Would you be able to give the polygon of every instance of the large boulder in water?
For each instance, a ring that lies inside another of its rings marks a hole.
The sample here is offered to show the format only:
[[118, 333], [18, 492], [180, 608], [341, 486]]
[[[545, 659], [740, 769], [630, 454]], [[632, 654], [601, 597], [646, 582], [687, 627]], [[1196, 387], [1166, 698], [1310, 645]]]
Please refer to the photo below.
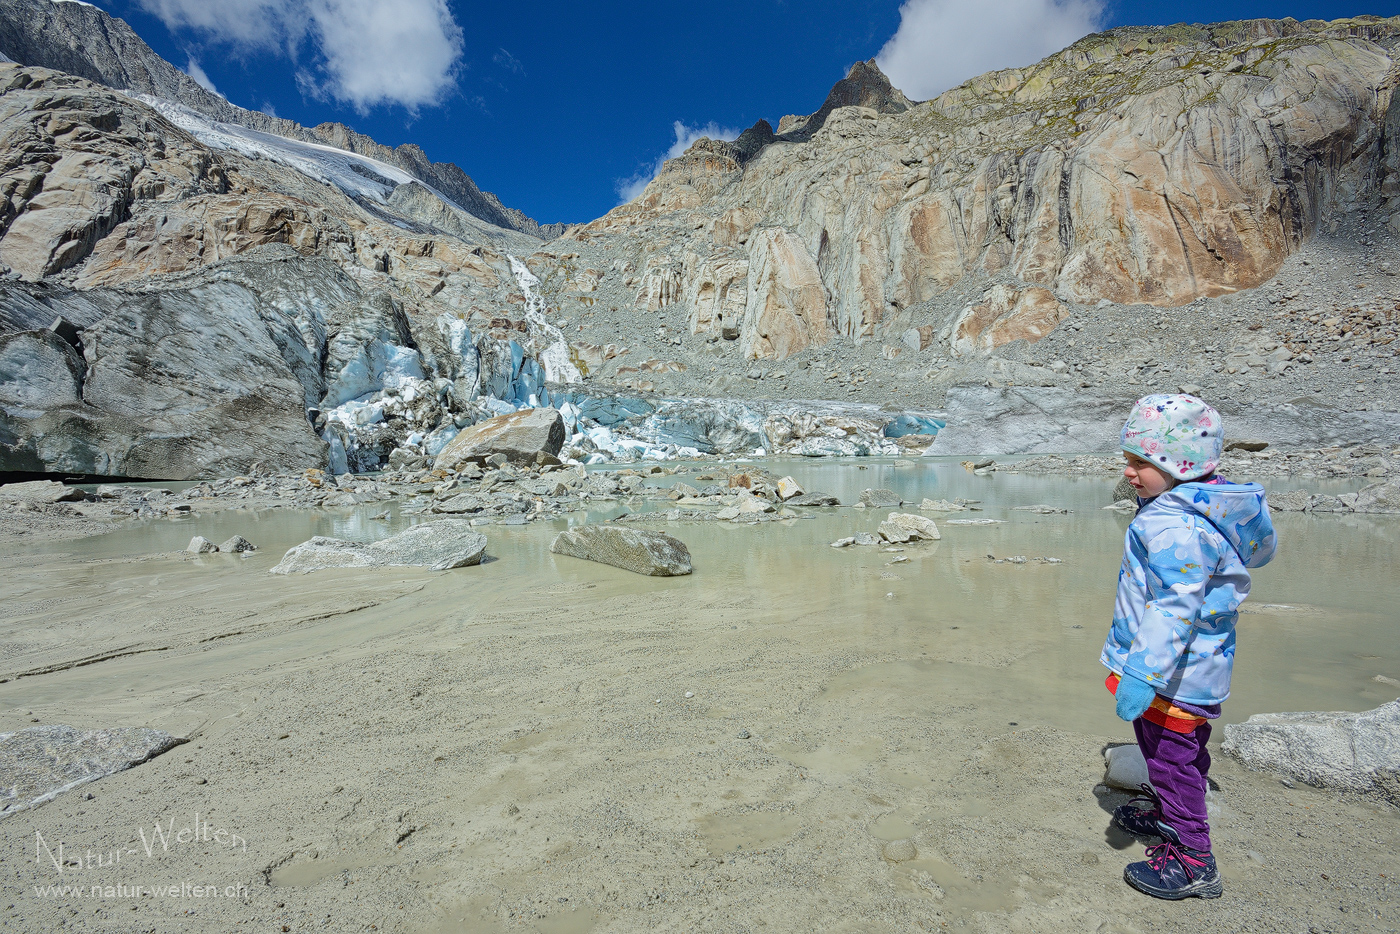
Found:
[[931, 519], [916, 514], [892, 513], [880, 525], [878, 530], [881, 538], [890, 543], [903, 543], [920, 540], [936, 541], [941, 539], [941, 535], [935, 522]]
[[483, 464], [490, 456], [500, 453], [514, 464], [532, 464], [544, 462], [555, 462], [566, 438], [565, 426], [558, 410], [550, 407], [524, 410], [491, 418], [461, 431], [436, 459], [435, 468], [441, 470], [457, 470], [469, 463]]
[[0, 775], [4, 775], [4, 787], [0, 787], [0, 819], [46, 802], [71, 789], [142, 763], [186, 741], [159, 730], [144, 728], [119, 728], [82, 731], [63, 724], [31, 727], [0, 735]]
[[1362, 713], [1338, 712], [1269, 713], [1252, 715], [1245, 723], [1226, 725], [1222, 750], [1253, 769], [1283, 772], [1313, 786], [1348, 791], [1378, 793], [1400, 806], [1400, 699]]
[[486, 537], [472, 530], [469, 520], [445, 519], [416, 525], [387, 539], [369, 544], [318, 536], [291, 549], [270, 572], [276, 574], [304, 573], [329, 568], [424, 567], [434, 570], [444, 570], [481, 564], [487, 543]]
[[586, 525], [560, 533], [551, 546], [551, 552], [606, 564], [649, 576], [686, 576], [692, 572], [691, 558], [687, 546], [679, 540], [661, 532], [604, 525]]

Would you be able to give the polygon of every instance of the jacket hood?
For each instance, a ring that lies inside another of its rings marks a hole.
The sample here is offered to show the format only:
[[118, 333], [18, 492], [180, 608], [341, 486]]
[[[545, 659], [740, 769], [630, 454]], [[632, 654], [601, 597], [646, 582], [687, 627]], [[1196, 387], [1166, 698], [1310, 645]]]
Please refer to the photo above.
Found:
[[1188, 483], [1180, 484], [1153, 500], [1170, 508], [1196, 513], [1211, 523], [1229, 542], [1247, 568], [1256, 568], [1267, 564], [1275, 554], [1276, 535], [1270, 519], [1264, 488], [1256, 483]]

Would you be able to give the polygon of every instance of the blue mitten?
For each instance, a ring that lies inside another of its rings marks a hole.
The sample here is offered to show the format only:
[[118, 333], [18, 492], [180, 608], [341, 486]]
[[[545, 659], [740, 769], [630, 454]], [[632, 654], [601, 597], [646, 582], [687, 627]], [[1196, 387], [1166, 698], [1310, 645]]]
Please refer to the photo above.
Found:
[[1117, 715], [1123, 720], [1131, 722], [1142, 716], [1150, 706], [1156, 695], [1155, 689], [1147, 682], [1125, 672], [1121, 677], [1115, 693]]

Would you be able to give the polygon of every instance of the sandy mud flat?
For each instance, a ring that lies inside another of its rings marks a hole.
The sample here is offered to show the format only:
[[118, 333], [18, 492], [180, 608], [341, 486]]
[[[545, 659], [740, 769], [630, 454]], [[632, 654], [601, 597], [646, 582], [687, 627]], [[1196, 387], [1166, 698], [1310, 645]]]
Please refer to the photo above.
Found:
[[[654, 521], [691, 547], [693, 575], [656, 579], [549, 553], [551, 537], [584, 514], [517, 527], [486, 525], [488, 561], [459, 571], [334, 570], [282, 578], [266, 573], [289, 547], [317, 533], [372, 541], [422, 519], [371, 503], [332, 510], [229, 510], [185, 520], [132, 521], [102, 535], [6, 544], [0, 596], [0, 733], [39, 724], [155, 727], [190, 740], [157, 758], [0, 821], [0, 920], [12, 931], [918, 931], [1394, 931], [1400, 928], [1400, 818], [1389, 804], [1285, 784], [1217, 755], [1212, 824], [1227, 891], [1217, 902], [1155, 903], [1126, 888], [1120, 873], [1142, 846], [1108, 828], [1110, 809], [1127, 797], [1102, 788], [1104, 746], [1132, 739], [1113, 711], [1097, 658], [1111, 609], [1125, 517], [1103, 510], [1113, 479], [970, 473], [957, 466], [790, 462], [774, 469], [853, 503], [863, 488], [890, 488], [906, 498], [980, 499], [981, 511], [937, 516], [943, 540], [891, 550], [829, 547], [833, 539], [875, 529], [892, 509], [811, 509], [802, 517], [750, 526]], [[1396, 698], [1400, 659], [1394, 612], [1400, 516], [1282, 514], [1280, 559], [1257, 574], [1224, 722], [1277, 710], [1366, 710]], [[216, 542], [240, 533], [261, 546], [249, 556], [181, 554], [196, 533]], [[958, 516], [1004, 520], [987, 526], [949, 523]], [[1015, 508], [1039, 503], [1070, 510], [1056, 515]]]

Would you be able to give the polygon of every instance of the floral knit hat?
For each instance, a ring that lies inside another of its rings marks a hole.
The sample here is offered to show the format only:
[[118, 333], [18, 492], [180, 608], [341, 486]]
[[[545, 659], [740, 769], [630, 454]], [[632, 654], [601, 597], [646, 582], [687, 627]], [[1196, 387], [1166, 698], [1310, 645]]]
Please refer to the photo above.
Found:
[[1211, 474], [1219, 464], [1223, 448], [1223, 433], [1221, 417], [1215, 409], [1200, 399], [1190, 395], [1153, 394], [1136, 401], [1120, 436], [1121, 448], [1150, 462], [1179, 481], [1196, 479]]

